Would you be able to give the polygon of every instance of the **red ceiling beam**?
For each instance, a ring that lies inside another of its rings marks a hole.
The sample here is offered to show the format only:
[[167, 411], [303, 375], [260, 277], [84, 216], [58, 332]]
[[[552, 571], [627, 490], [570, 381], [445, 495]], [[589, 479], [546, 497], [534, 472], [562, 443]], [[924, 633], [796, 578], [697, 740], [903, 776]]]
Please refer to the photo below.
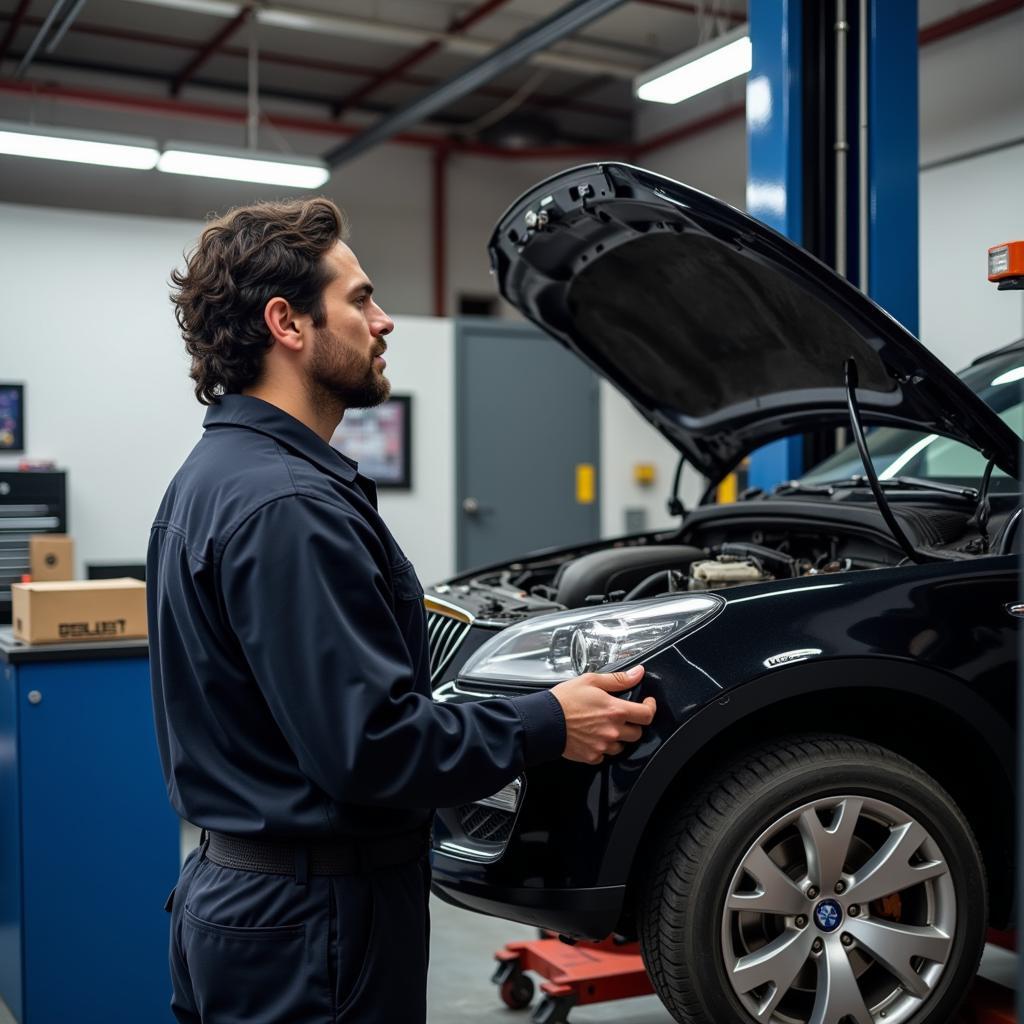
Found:
[[[54, 83], [0, 78], [0, 92], [47, 97], [84, 106], [122, 110], [167, 116], [184, 116], [244, 125], [248, 115], [245, 109], [185, 101], [155, 96], [134, 96], [90, 88], [64, 86]], [[454, 141], [446, 137], [424, 133], [405, 132], [391, 140], [402, 144], [431, 149], [444, 146], [454, 153], [509, 158], [595, 159], [617, 155], [626, 156], [627, 147], [614, 145], [602, 148], [573, 146], [524, 149], [508, 149], [476, 143]], [[321, 119], [264, 113], [265, 119], [276, 128], [341, 137], [352, 136], [364, 130], [361, 126], [347, 125], [332, 119]]]
[[199, 51], [177, 75], [171, 85], [171, 96], [178, 96], [183, 86], [192, 76], [234, 33], [250, 17], [250, 8], [244, 5], [236, 15], [221, 28]]
[[[669, 130], [643, 142], [629, 146], [610, 144], [604, 147], [553, 147], [513, 150], [476, 143], [459, 143], [433, 135], [408, 132], [397, 136], [393, 141], [407, 145], [429, 148], [446, 147], [449, 151], [487, 157], [530, 159], [600, 159], [622, 157], [633, 159], [741, 116], [745, 105], [736, 104], [719, 112]], [[0, 78], [0, 93], [46, 96], [82, 105], [171, 116], [187, 116], [240, 124], [246, 122], [246, 110], [149, 96], [132, 96], [102, 90], [61, 86], [57, 84]], [[1024, 0], [994, 0], [963, 13], [925, 27], [919, 34], [920, 45], [925, 45], [1023, 7]], [[267, 119], [278, 128], [342, 137], [354, 135], [363, 129], [336, 121], [274, 114]], [[956, 21], [956, 28], [948, 28], [945, 23]]]
[[924, 46], [956, 34], [991, 20], [1024, 8], [1024, 0], [991, 0], [926, 26], [919, 31], [919, 45]]
[[[182, 50], [195, 51], [195, 45], [192, 40], [78, 21], [69, 29], [73, 33]], [[630, 117], [629, 112], [623, 109], [576, 99], [569, 95], [536, 92], [532, 96], [530, 101], [549, 108], [573, 110], [602, 117], [624, 120]], [[302, 55], [301, 62], [303, 67], [336, 74], [363, 77], [373, 77], [379, 74], [379, 68], [320, 59]], [[298, 59], [295, 55], [260, 49], [260, 62], [294, 68]], [[408, 73], [397, 79], [407, 84], [425, 87], [437, 85], [441, 80], [427, 76]], [[493, 86], [484, 86], [477, 91], [481, 94], [500, 99], [507, 99], [514, 95], [514, 91]], [[249, 53], [246, 48], [224, 45], [219, 52], [224, 56], [245, 59]], [[24, 18], [24, 25], [36, 27], [42, 23], [42, 18]], [[0, 24], [8, 20], [7, 16], [0, 14]]]
[[[351, 93], [339, 100], [332, 108], [332, 114], [337, 117], [348, 108], [356, 104], [384, 85], [396, 79], [411, 68], [439, 50], [442, 44], [438, 41], [432, 41], [422, 45], [399, 60]], [[485, 0], [485, 2], [454, 21], [448, 30], [450, 34], [460, 34], [508, 2], [508, 0]]]
[[29, 4], [31, 0], [20, 0], [17, 8], [12, 16], [7, 30], [0, 45], [0, 60], [3, 59], [10, 44], [22, 23]]

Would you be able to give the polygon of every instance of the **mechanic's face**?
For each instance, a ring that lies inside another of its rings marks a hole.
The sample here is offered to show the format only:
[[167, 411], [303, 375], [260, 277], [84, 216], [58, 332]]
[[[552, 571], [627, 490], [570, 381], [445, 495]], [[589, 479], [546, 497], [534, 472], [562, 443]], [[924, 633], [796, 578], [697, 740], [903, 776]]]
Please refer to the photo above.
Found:
[[387, 347], [383, 337], [394, 329], [394, 322], [372, 299], [373, 286], [350, 248], [339, 241], [334, 249], [325, 256], [335, 273], [334, 279], [326, 286], [323, 296], [326, 324], [317, 330], [309, 362], [309, 381], [315, 392], [338, 399], [348, 408], [364, 408], [378, 405], [388, 398], [391, 384], [384, 374], [385, 362], [382, 356]]

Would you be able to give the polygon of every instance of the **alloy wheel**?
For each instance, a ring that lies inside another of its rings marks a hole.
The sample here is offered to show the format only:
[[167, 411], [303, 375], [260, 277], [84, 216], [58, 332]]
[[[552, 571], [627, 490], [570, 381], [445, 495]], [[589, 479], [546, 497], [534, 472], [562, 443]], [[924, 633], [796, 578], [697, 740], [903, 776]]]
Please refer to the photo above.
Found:
[[938, 843], [914, 817], [890, 803], [864, 796], [842, 795], [813, 800], [778, 818], [749, 846], [732, 875], [722, 912], [721, 941], [726, 975], [736, 998], [755, 1022], [768, 1024], [900, 1024], [918, 1011], [936, 989], [950, 955], [957, 921], [956, 893], [949, 868]]

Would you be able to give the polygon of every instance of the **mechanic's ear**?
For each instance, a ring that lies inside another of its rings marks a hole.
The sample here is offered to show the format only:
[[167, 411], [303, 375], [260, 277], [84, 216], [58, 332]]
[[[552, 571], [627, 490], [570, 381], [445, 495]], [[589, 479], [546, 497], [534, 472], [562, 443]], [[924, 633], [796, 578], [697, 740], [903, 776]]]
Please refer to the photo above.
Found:
[[273, 340], [294, 351], [300, 351], [304, 344], [304, 335], [296, 314], [288, 301], [278, 296], [269, 300], [265, 307], [264, 314], [264, 319]]

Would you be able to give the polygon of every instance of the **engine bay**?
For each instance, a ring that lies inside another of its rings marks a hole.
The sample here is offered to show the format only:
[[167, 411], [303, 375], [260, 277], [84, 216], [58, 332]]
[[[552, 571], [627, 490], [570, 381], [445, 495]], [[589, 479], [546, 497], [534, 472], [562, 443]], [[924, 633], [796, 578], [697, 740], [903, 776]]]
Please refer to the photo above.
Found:
[[[765, 502], [702, 506], [690, 512], [679, 530], [640, 535], [555, 553], [546, 553], [477, 572], [431, 588], [429, 592], [464, 608], [482, 625], [504, 626], [528, 616], [599, 604], [652, 598], [680, 592], [718, 590], [782, 580], [891, 567], [906, 563], [906, 556], [889, 534], [873, 506], [837, 508], [826, 502], [773, 499]], [[977, 535], [971, 524], [971, 509], [961, 504], [914, 504], [896, 507], [904, 527], [921, 547], [945, 559], [971, 558], [979, 553]], [[1006, 517], [996, 515], [991, 525], [996, 533]]]

